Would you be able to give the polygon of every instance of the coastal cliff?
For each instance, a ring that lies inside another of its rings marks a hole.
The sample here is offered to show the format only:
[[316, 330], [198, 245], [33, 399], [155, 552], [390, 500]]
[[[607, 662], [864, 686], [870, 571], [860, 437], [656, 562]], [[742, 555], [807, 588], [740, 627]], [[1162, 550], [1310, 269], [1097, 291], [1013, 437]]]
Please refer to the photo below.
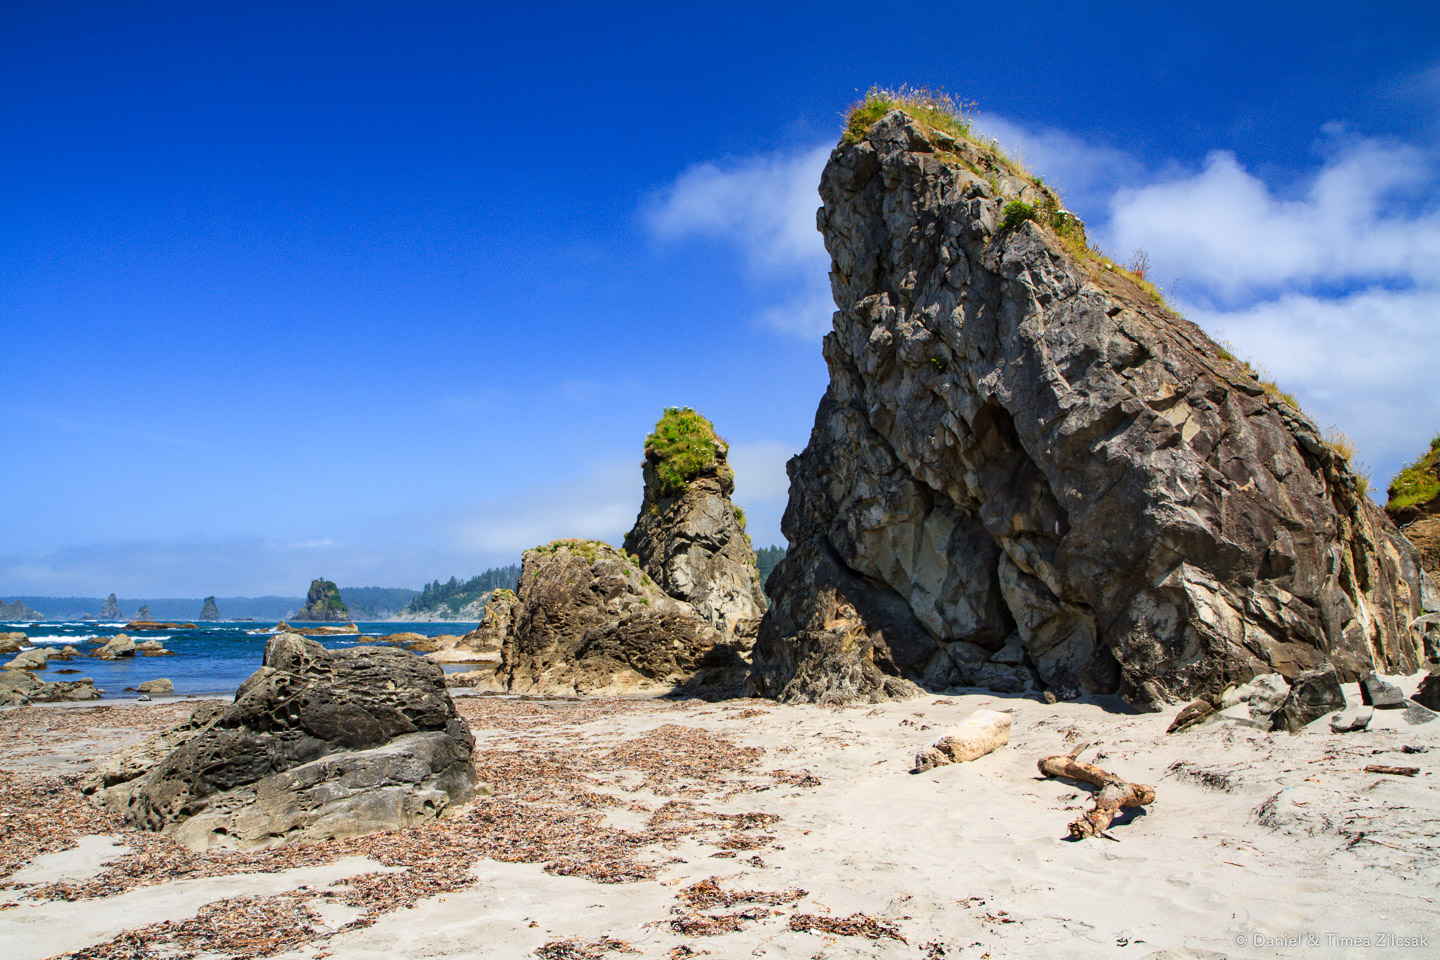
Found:
[[830, 378], [807, 448], [787, 466], [792, 488], [782, 527], [792, 547], [766, 584], [772, 600], [755, 649], [754, 689], [786, 700], [879, 699], [958, 685], [1053, 691], [1058, 697], [1118, 693], [1142, 709], [1221, 690], [1260, 672], [1295, 675], [1329, 661], [1346, 681], [1370, 670], [1408, 674], [1420, 665], [1421, 574], [1414, 549], [1369, 499], [1345, 457], [1301, 410], [1165, 304], [1153, 287], [1097, 254], [1055, 193], [935, 104], [894, 103], [873, 95], [858, 110], [823, 173], [818, 224], [832, 259], [834, 329], [823, 342]]

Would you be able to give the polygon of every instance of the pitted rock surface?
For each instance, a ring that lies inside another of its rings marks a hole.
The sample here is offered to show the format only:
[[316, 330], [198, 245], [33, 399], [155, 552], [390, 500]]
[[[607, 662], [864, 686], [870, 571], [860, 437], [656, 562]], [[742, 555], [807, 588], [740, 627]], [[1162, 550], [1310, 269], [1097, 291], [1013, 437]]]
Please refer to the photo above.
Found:
[[1421, 578], [1414, 549], [1358, 487], [1356, 478], [1307, 417], [1264, 386], [1194, 325], [1033, 220], [1002, 230], [1005, 204], [1018, 198], [1042, 206], [1050, 196], [1041, 184], [1002, 170], [988, 150], [928, 129], [896, 110], [876, 123], [863, 140], [836, 148], [822, 177], [819, 226], [832, 259], [834, 329], [823, 342], [830, 378], [807, 448], [789, 464], [790, 498], [782, 525], [792, 549], [768, 581], [772, 600], [755, 649], [754, 687], [760, 694], [803, 700], [871, 699], [961, 685], [1043, 689], [1061, 696], [1118, 693], [1141, 708], [1210, 695], [1261, 672], [1293, 677], [1329, 661], [1347, 682], [1367, 671], [1408, 674], [1420, 664]]
[[632, 559], [602, 542], [564, 539], [524, 552], [518, 594], [504, 638], [499, 676], [504, 687], [514, 693], [581, 695], [585, 694], [665, 693], [690, 684], [723, 683], [735, 673], [737, 662], [735, 647], [692, 607], [669, 596]]
[[264, 665], [241, 685], [231, 705], [200, 707], [191, 721], [105, 764], [86, 787], [132, 826], [169, 833], [193, 848], [274, 846], [292, 840], [349, 836], [420, 823], [474, 796], [477, 780], [471, 759], [474, 740], [447, 693], [441, 668], [405, 651], [386, 647], [359, 647], [333, 651], [297, 634], [280, 634], [267, 644]]

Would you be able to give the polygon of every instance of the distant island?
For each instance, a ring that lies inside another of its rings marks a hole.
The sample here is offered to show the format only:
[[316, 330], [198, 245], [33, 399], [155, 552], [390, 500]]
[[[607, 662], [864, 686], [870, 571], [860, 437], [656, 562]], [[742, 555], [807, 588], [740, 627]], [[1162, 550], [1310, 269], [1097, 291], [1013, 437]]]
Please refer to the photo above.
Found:
[[199, 619], [203, 621], [217, 621], [221, 619], [215, 597], [213, 595], [205, 598]]
[[484, 615], [484, 598], [495, 589], [515, 589], [520, 579], [520, 564], [487, 569], [477, 576], [465, 581], [452, 576], [448, 582], [441, 583], [438, 579], [427, 585], [393, 618], [399, 620], [480, 620]]
[[290, 619], [297, 621], [347, 621], [352, 618], [336, 584], [323, 578], [317, 578], [311, 582], [304, 607]]

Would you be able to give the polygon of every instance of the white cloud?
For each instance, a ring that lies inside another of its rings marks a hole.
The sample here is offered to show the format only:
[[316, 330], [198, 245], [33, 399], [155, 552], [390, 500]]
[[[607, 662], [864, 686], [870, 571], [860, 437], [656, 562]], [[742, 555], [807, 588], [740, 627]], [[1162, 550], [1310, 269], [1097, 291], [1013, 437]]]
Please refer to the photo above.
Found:
[[1244, 167], [1232, 153], [1211, 153], [1200, 172], [1119, 191], [1113, 199], [1109, 223], [1103, 234], [1117, 254], [1143, 247], [1162, 271], [1155, 276], [1197, 286], [1207, 294], [1231, 302], [1288, 289], [1363, 283], [1434, 283], [1440, 279], [1440, 206], [1417, 206], [1410, 198], [1431, 188], [1436, 172], [1434, 161], [1413, 147], [1372, 140], [1331, 137], [1332, 155], [1295, 199], [1286, 199]]
[[457, 550], [487, 555], [507, 555], [517, 558], [521, 551], [560, 538], [599, 539], [618, 546], [636, 519], [641, 497], [641, 469], [636, 461], [612, 461], [595, 465], [569, 483], [532, 489], [526, 493], [490, 501], [447, 517], [442, 523], [446, 535]]
[[775, 284], [789, 291], [777, 304], [761, 312], [760, 321], [782, 331], [810, 338], [830, 329], [833, 307], [828, 284], [829, 259], [816, 226], [819, 180], [831, 148], [827, 144], [802, 151], [789, 151], [751, 158], [724, 165], [705, 163], [689, 168], [658, 195], [648, 212], [648, 223], [655, 234], [667, 242], [706, 236], [733, 245], [741, 254], [753, 279], [765, 284]]

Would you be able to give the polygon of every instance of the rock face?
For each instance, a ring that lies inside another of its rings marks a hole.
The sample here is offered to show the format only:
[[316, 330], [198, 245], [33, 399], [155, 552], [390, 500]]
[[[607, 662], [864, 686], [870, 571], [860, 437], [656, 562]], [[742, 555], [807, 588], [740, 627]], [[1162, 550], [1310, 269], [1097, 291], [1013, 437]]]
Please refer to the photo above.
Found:
[[103, 603], [100, 615], [102, 619], [113, 620], [121, 619], [121, 614], [116, 594], [110, 593]]
[[493, 616], [486, 643], [503, 629], [501, 663], [496, 680], [510, 692], [540, 694], [591, 694], [664, 693], [692, 683], [716, 682], [737, 665], [733, 650], [718, 631], [689, 605], [669, 597], [631, 558], [604, 543], [582, 540], [561, 540], [524, 552], [518, 592], [513, 602], [495, 604], [478, 630], [485, 631]]
[[293, 840], [350, 836], [424, 822], [473, 797], [477, 783], [472, 761], [473, 737], [447, 694], [440, 668], [404, 651], [379, 646], [328, 651], [317, 642], [287, 633], [268, 642], [263, 666], [240, 686], [233, 703], [223, 708], [201, 707], [189, 723], [108, 761], [85, 788], [134, 827], [166, 832], [193, 849], [271, 847]]
[[967, 684], [1033, 685], [1061, 696], [1118, 693], [1142, 709], [1207, 695], [1263, 672], [1291, 677], [1329, 661], [1347, 681], [1368, 670], [1409, 674], [1420, 664], [1421, 577], [1414, 550], [1361, 491], [1345, 460], [1323, 441], [1314, 424], [1191, 324], [1170, 312], [1131, 277], [1090, 253], [1079, 224], [1048, 189], [992, 152], [893, 111], [833, 153], [822, 178], [819, 224], [832, 260], [834, 328], [823, 343], [830, 379], [806, 450], [789, 463], [790, 498], [782, 526], [792, 548], [766, 584], [772, 600], [755, 649], [755, 691], [785, 699], [870, 699]]
[[348, 609], [341, 598], [338, 588], [333, 582], [321, 578], [312, 581], [304, 607], [291, 619], [295, 621], [348, 621], [350, 618]]
[[221, 618], [214, 596], [209, 596], [204, 600], [199, 618], [202, 621], [217, 621]]
[[721, 635], [753, 634], [767, 604], [759, 581], [755, 553], [744, 528], [743, 514], [731, 501], [735, 477], [727, 462], [728, 446], [716, 434], [711, 423], [692, 409], [668, 408], [645, 441], [644, 498], [636, 522], [624, 541], [624, 549], [638, 557], [642, 569], [670, 596], [693, 606]]

